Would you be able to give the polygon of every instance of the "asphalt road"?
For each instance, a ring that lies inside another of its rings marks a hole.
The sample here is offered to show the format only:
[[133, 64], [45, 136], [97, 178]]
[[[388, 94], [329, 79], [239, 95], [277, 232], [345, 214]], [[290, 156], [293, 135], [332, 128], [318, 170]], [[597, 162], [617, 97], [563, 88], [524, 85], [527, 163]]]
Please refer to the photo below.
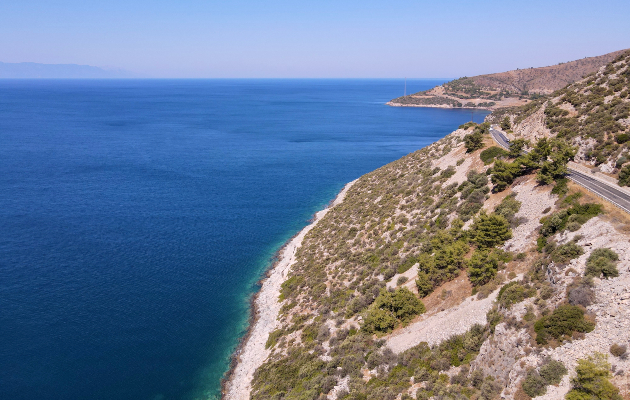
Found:
[[509, 149], [510, 145], [508, 140], [500, 131], [490, 128], [490, 132], [494, 140], [501, 146], [507, 149]]
[[[573, 169], [569, 168], [569, 172], [566, 177], [601, 197], [611, 202], [628, 213], [630, 213], [630, 194], [622, 191], [617, 188], [602, 181], [596, 179], [586, 174]], [[494, 140], [501, 146], [508, 149], [510, 145], [508, 139], [500, 131], [491, 128], [490, 132]]]

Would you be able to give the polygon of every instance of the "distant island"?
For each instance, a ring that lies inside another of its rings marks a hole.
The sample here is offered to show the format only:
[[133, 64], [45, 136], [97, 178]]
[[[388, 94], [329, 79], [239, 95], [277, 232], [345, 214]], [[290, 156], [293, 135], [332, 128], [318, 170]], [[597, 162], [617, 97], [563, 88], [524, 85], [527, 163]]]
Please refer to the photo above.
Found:
[[429, 107], [450, 108], [479, 108], [493, 110], [504, 107], [519, 106], [560, 89], [590, 74], [597, 72], [600, 68], [625, 52], [625, 49], [599, 56], [583, 58], [578, 60], [545, 67], [521, 69], [504, 72], [460, 78], [428, 90], [396, 98], [386, 104], [393, 106]]
[[139, 77], [130, 72], [121, 70], [107, 70], [97, 67], [87, 65], [69, 64], [45, 64], [29, 62], [15, 63], [6, 63], [0, 62], [0, 79], [101, 79], [124, 78], [132, 78]]

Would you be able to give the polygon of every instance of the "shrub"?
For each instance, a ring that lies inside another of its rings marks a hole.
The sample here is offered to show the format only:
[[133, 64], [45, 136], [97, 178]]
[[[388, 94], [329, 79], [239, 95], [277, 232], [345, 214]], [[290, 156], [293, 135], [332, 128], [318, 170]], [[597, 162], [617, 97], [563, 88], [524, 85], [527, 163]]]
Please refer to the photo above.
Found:
[[504, 243], [504, 242], [512, 237], [512, 233], [509, 227], [509, 224], [505, 217], [494, 213], [489, 215], [483, 213], [477, 218], [476, 218], [470, 230], [471, 240], [474, 243], [480, 248], [490, 248]]
[[575, 222], [581, 225], [602, 212], [602, 207], [600, 204], [588, 203], [582, 205], [576, 204], [569, 208], [552, 214], [541, 219], [540, 221], [542, 225], [540, 233], [544, 236], [550, 236], [565, 229], [568, 222]]
[[499, 264], [499, 260], [497, 256], [494, 252], [480, 250], [476, 250], [473, 254], [468, 263], [468, 276], [473, 286], [480, 286], [486, 284], [496, 276]]
[[379, 295], [367, 313], [363, 327], [366, 331], [372, 333], [377, 332], [384, 333], [394, 329], [396, 325], [400, 322], [404, 324], [408, 323], [413, 317], [426, 311], [424, 304], [410, 291], [406, 287], [401, 287], [392, 292], [382, 289]]
[[529, 396], [533, 398], [534, 397], [540, 396], [546, 393], [547, 382], [540, 375], [535, 369], [530, 369], [527, 374], [521, 385], [522, 385], [523, 391]]
[[541, 377], [546, 381], [548, 385], [556, 385], [560, 384], [563, 376], [567, 374], [567, 369], [562, 362], [554, 360], [548, 360], [548, 362], [540, 368], [539, 372]]
[[627, 346], [625, 345], [620, 345], [615, 343], [610, 346], [609, 350], [612, 355], [620, 358], [625, 359], [627, 355]]
[[564, 398], [568, 400], [583, 400], [596, 399], [623, 400], [619, 393], [619, 389], [614, 386], [609, 380], [611, 376], [610, 369], [610, 365], [607, 361], [606, 356], [600, 353], [597, 353], [585, 359], [578, 360], [576, 370], [576, 377], [572, 379], [572, 388]]
[[568, 179], [566, 178], [557, 178], [555, 182], [556, 182], [551, 192], [552, 194], [556, 194], [560, 196], [562, 196], [568, 193]]
[[495, 158], [503, 157], [508, 155], [508, 152], [502, 148], [497, 146], [493, 146], [483, 150], [480, 154], [480, 158], [486, 165], [492, 163]]
[[523, 139], [514, 139], [510, 144], [509, 152], [508, 156], [511, 158], [516, 158], [522, 155], [526, 146], [529, 145], [529, 142]]
[[540, 367], [540, 370], [530, 369], [527, 374], [521, 385], [523, 390], [528, 396], [533, 397], [541, 396], [546, 393], [548, 385], [558, 385], [561, 381], [563, 376], [567, 374], [568, 371], [562, 362], [548, 359], [544, 365]]
[[558, 246], [551, 254], [551, 259], [556, 263], [565, 264], [571, 260], [578, 257], [584, 253], [584, 249], [580, 246], [573, 242], [568, 243], [563, 245]]
[[508, 163], [497, 159], [492, 169], [491, 181], [495, 185], [493, 190], [496, 192], [502, 191], [509, 186], [513, 182], [515, 178], [519, 176], [521, 172], [520, 170], [520, 166], [517, 162]]
[[568, 300], [569, 304], [574, 305], [579, 305], [585, 307], [591, 305], [595, 298], [595, 294], [592, 289], [588, 285], [582, 284], [570, 290], [568, 294]]
[[622, 144], [629, 141], [630, 139], [630, 135], [624, 133], [616, 136], [616, 139], [617, 143]]
[[621, 186], [630, 186], [630, 164], [626, 165], [620, 170], [618, 180], [618, 184]]
[[429, 278], [428, 274], [423, 271], [420, 271], [416, 280], [416, 284], [420, 297], [424, 297], [428, 295], [433, 292], [434, 288], [432, 283]]
[[464, 142], [467, 152], [473, 152], [484, 147], [483, 139], [483, 135], [479, 130], [475, 129], [473, 133], [465, 135], [464, 138]]
[[522, 203], [514, 198], [516, 197], [513, 193], [504, 198], [500, 204], [496, 206], [494, 212], [498, 215], [504, 216], [508, 222], [513, 223], [515, 214], [519, 211]]
[[536, 334], [536, 341], [540, 344], [546, 344], [548, 337], [552, 337], [558, 339], [564, 336], [570, 336], [575, 332], [579, 332], [584, 333], [593, 331], [595, 324], [589, 321], [584, 318], [584, 310], [577, 306], [566, 304], [557, 307], [551, 315], [543, 316], [535, 323], [534, 327]]
[[370, 310], [364, 320], [363, 329], [370, 333], [387, 333], [395, 328], [398, 321], [390, 312], [380, 309], [377, 308]]
[[599, 277], [603, 276], [604, 278], [615, 277], [619, 275], [618, 271], [615, 264], [619, 259], [618, 255], [610, 249], [606, 248], [600, 248], [593, 251], [587, 260], [586, 265], [585, 275]]
[[498, 303], [502, 306], [506, 308], [510, 308], [514, 304], [518, 303], [526, 299], [526, 298], [534, 296], [536, 293], [535, 289], [517, 282], [510, 282], [502, 287], [497, 297]]
[[445, 170], [441, 172], [440, 177], [446, 179], [447, 179], [454, 175], [456, 172], [455, 168], [452, 166], [448, 166]]

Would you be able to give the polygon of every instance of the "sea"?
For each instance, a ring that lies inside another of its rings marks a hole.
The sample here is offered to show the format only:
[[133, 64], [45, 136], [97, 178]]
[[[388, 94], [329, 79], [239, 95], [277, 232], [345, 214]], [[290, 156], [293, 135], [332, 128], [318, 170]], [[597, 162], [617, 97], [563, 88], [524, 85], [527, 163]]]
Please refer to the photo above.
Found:
[[[0, 80], [0, 399], [176, 400], [211, 399], [220, 397], [220, 383], [229, 366], [230, 357], [247, 328], [251, 297], [280, 247], [307, 224], [315, 212], [323, 208], [347, 182], [438, 140], [467, 121], [483, 122], [486, 111], [389, 107], [385, 102], [404, 93], [404, 80]], [[414, 92], [428, 89], [446, 80], [407, 80], [406, 91]]]

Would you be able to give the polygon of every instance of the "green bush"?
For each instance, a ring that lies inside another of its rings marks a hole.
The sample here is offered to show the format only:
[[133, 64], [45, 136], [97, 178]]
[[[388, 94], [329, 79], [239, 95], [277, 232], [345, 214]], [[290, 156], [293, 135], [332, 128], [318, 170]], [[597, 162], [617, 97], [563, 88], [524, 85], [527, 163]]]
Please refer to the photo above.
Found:
[[502, 216], [508, 220], [508, 222], [513, 223], [515, 214], [520, 210], [522, 203], [515, 198], [515, 194], [511, 194], [506, 196], [499, 205], [497, 205], [494, 211], [497, 214]]
[[468, 276], [473, 286], [481, 286], [487, 283], [495, 277], [499, 266], [499, 259], [495, 252], [481, 250], [477, 250], [473, 254], [468, 263]]
[[587, 276], [602, 277], [606, 278], [617, 277], [619, 273], [616, 267], [616, 263], [619, 259], [618, 255], [610, 249], [606, 248], [600, 248], [593, 251], [587, 260], [585, 274]]
[[566, 178], [558, 178], [551, 192], [560, 196], [562, 196], [568, 193], [568, 179]]
[[571, 242], [558, 246], [551, 254], [551, 258], [555, 263], [564, 264], [568, 263], [571, 260], [578, 257], [584, 253], [584, 249], [580, 246], [573, 242]]
[[549, 385], [558, 385], [561, 381], [563, 376], [567, 374], [568, 371], [562, 362], [553, 360], [547, 360], [545, 364], [537, 371], [534, 369], [530, 369], [522, 383], [523, 390], [529, 397], [536, 397], [545, 394]]
[[480, 158], [486, 165], [492, 163], [495, 158], [500, 158], [508, 155], [508, 152], [502, 148], [497, 146], [493, 146], [483, 150], [480, 154]]
[[536, 334], [536, 341], [540, 344], [546, 344], [549, 337], [559, 339], [564, 336], [570, 336], [575, 332], [579, 332], [584, 333], [593, 331], [595, 324], [589, 321], [584, 318], [584, 310], [577, 306], [565, 304], [557, 307], [551, 315], [543, 316], [535, 323], [534, 327]]
[[476, 123], [471, 121], [472, 122], [468, 122], [459, 126], [458, 129], [462, 129], [466, 130], [472, 127], [476, 127], [477, 125]]
[[547, 382], [540, 375], [536, 370], [532, 368], [528, 371], [526, 376], [521, 384], [523, 391], [529, 396], [533, 398], [534, 397], [540, 396], [546, 393]]
[[389, 332], [395, 328], [398, 322], [392, 313], [382, 309], [374, 308], [368, 312], [365, 318], [364, 323], [362, 328], [367, 332], [372, 333], [385, 333]]
[[370, 308], [367, 314], [364, 322], [363, 329], [370, 333], [385, 333], [390, 331], [395, 328], [398, 323], [406, 324], [416, 315], [426, 312], [424, 304], [410, 291], [406, 287], [401, 287], [392, 292], [382, 289], [379, 295]]
[[[492, 175], [491, 179], [495, 186], [493, 190], [496, 192], [503, 190], [513, 182], [515, 178], [537, 171], [537, 179], [540, 184], [549, 184], [556, 180], [563, 179], [567, 172], [567, 163], [575, 156], [576, 149], [568, 145], [564, 140], [555, 138], [550, 140], [543, 138], [538, 141], [530, 153], [523, 155], [517, 154], [517, 148], [509, 155], [517, 157], [514, 161], [509, 163], [497, 160], [491, 171]], [[522, 148], [518, 150], [519, 154], [526, 142], [522, 142], [517, 145]]]
[[496, 160], [494, 165], [491, 170], [491, 182], [495, 185], [493, 189], [496, 193], [504, 190], [510, 185], [511, 185], [515, 178], [521, 175], [521, 166], [517, 161], [509, 163], [501, 160]]
[[630, 186], [630, 164], [622, 167], [619, 173], [618, 182], [619, 186]]
[[548, 360], [548, 362], [540, 368], [539, 372], [541, 377], [546, 381], [548, 385], [559, 385], [563, 377], [563, 376], [567, 374], [567, 369], [562, 362], [554, 360]]
[[563, 210], [542, 218], [540, 221], [542, 225], [540, 233], [546, 237], [562, 231], [566, 228], [570, 218], [571, 218], [570, 222], [575, 222], [581, 225], [593, 217], [601, 213], [603, 207], [599, 204], [591, 203], [581, 205], [576, 204], [565, 210]]
[[434, 288], [433, 284], [429, 278], [428, 274], [423, 271], [419, 271], [418, 276], [416, 280], [416, 284], [420, 297], [424, 297], [428, 295], [433, 292]]
[[505, 217], [502, 216], [495, 213], [489, 215], [482, 213], [475, 220], [471, 227], [470, 231], [471, 241], [476, 244], [479, 248], [490, 248], [499, 245], [501, 245], [512, 237], [512, 233], [509, 227], [509, 224]]
[[536, 295], [536, 289], [518, 282], [510, 282], [502, 287], [499, 293], [497, 298], [500, 305], [506, 308], [510, 308], [514, 304], [516, 304], [528, 298]]
[[630, 135], [626, 134], [628, 133], [624, 133], [616, 136], [616, 139], [617, 143], [622, 144], [628, 142], [630, 139]]
[[484, 147], [483, 136], [480, 131], [476, 130], [472, 133], [464, 136], [464, 143], [468, 153], [473, 152]]
[[525, 149], [525, 147], [529, 145], [529, 141], [528, 141], [524, 139], [516, 139], [512, 141], [511, 140], [510, 145], [508, 157], [512, 158], [516, 158], [522, 155]]
[[464, 136], [464, 142], [467, 152], [472, 152], [476, 150], [480, 149], [484, 147], [483, 139], [485, 134], [489, 132], [489, 123], [482, 123], [484, 124], [477, 125], [472, 133]]
[[589, 400], [593, 399], [622, 400], [622, 398], [619, 394], [619, 389], [614, 386], [609, 380], [611, 376], [610, 369], [610, 365], [607, 361], [606, 356], [600, 353], [597, 353], [585, 359], [578, 360], [576, 368], [576, 377], [572, 379], [572, 388], [564, 398], [568, 400]]

